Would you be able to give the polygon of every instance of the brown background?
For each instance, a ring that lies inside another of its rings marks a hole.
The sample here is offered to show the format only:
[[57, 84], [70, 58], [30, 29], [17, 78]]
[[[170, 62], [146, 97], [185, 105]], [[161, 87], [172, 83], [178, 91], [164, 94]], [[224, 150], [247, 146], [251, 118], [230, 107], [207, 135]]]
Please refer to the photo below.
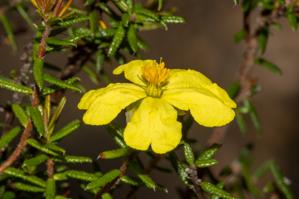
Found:
[[[263, 87], [263, 91], [254, 98], [254, 102], [260, 115], [263, 125], [263, 136], [259, 136], [251, 129], [246, 136], [242, 136], [234, 123], [231, 127], [225, 139], [223, 147], [218, 155], [223, 164], [228, 163], [235, 158], [242, 146], [250, 140], [257, 140], [254, 154], [256, 165], [261, 164], [266, 159], [275, 159], [281, 166], [286, 174], [291, 180], [295, 192], [299, 195], [299, 175], [297, 168], [299, 127], [298, 123], [299, 99], [298, 75], [299, 69], [298, 64], [299, 58], [298, 54], [299, 44], [298, 32], [292, 32], [283, 20], [283, 31], [273, 31], [270, 39], [266, 57], [281, 67], [283, 71], [283, 76], [274, 75], [262, 68], [256, 66], [254, 73]], [[188, 22], [184, 25], [170, 26], [168, 31], [161, 30], [143, 33], [143, 37], [151, 46], [150, 50], [144, 53], [144, 58], [158, 59], [162, 56], [169, 67], [192, 68], [200, 71], [225, 88], [237, 78], [238, 68], [242, 59], [243, 44], [234, 44], [233, 35], [241, 28], [241, 12], [239, 7], [234, 7], [231, 0], [223, 1], [212, 0], [208, 1], [202, 0], [174, 0], [170, 3], [178, 8], [178, 14], [184, 16]], [[64, 140], [62, 144], [67, 149], [68, 153], [96, 157], [98, 152], [115, 147], [110, 136], [106, 134], [102, 127], [82, 126], [78, 132], [73, 134]], [[177, 198], [174, 187], [182, 184], [175, 175], [153, 173], [153, 177], [156, 181], [169, 187], [169, 195], [158, 192], [154, 193], [145, 189], [138, 192], [137, 198]], [[10, 69], [18, 69], [19, 61], [11, 62], [15, 58], [9, 47], [1, 45], [0, 50], [0, 74], [7, 74]], [[80, 96], [71, 92], [69, 102], [63, 114], [64, 120], [68, 121], [82, 116], [82, 112], [78, 111], [76, 107]], [[193, 124], [191, 136], [200, 140], [195, 148], [200, 149], [205, 142], [211, 131]], [[118, 161], [105, 161], [101, 163], [103, 170], [120, 165]], [[18, 38], [18, 43], [21, 48], [31, 39], [29, 35]], [[1, 104], [12, 93], [1, 90], [0, 95]], [[64, 58], [53, 55], [51, 59], [55, 58], [55, 62], [64, 63]], [[118, 191], [118, 197], [123, 198], [124, 188]], [[89, 88], [95, 88], [91, 83]]]

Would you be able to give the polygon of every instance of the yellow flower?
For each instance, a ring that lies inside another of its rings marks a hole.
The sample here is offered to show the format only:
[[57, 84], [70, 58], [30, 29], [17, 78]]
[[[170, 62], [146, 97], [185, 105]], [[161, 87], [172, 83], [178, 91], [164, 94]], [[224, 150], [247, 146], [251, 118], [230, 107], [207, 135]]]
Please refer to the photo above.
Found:
[[177, 121], [178, 110], [189, 111], [197, 123], [207, 127], [222, 126], [232, 121], [235, 115], [233, 108], [236, 108], [236, 104], [228, 95], [225, 91], [202, 74], [194, 70], [168, 69], [165, 67], [163, 62], [158, 63], [154, 60], [135, 60], [116, 68], [113, 72], [116, 76], [124, 72], [124, 77], [133, 83], [113, 83], [104, 88], [87, 92], [82, 98], [78, 106], [79, 109], [87, 110], [83, 117], [83, 121], [87, 124], [94, 125], [104, 125], [110, 123], [121, 111], [127, 107], [127, 115], [128, 123], [124, 131], [124, 139], [127, 145], [138, 150], [147, 150], [150, 145], [154, 152], [160, 154], [168, 152], [174, 149], [180, 142], [182, 135], [182, 127], [181, 123]]

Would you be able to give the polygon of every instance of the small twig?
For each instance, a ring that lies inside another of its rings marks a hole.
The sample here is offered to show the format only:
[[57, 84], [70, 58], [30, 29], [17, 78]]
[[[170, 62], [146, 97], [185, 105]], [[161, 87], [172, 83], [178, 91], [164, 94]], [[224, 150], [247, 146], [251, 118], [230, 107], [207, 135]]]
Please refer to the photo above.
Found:
[[[152, 159], [151, 160], [147, 168], [144, 169], [144, 173], [146, 174], [150, 174], [153, 169], [154, 169], [161, 159], [162, 156], [158, 155], [160, 156], [156, 156]], [[135, 188], [132, 187], [130, 191], [127, 193], [126, 197], [127, 199], [133, 197], [134, 193], [135, 195], [137, 191], [138, 191], [139, 187], [135, 187]]]
[[31, 120], [29, 120], [26, 127], [23, 132], [19, 142], [16, 148], [6, 161], [0, 166], [0, 173], [1, 173], [7, 168], [13, 164], [18, 158], [23, 150], [26, 146], [27, 142], [27, 139], [30, 137], [32, 129], [32, 124]]
[[45, 24], [45, 30], [43, 32], [39, 47], [37, 56], [39, 57], [37, 58], [44, 59], [44, 57], [46, 53], [46, 41], [49, 36], [51, 29], [51, 28], [47, 23], [46, 21]]
[[47, 174], [50, 179], [54, 174], [54, 163], [53, 159], [49, 158], [51, 159], [48, 159], [46, 164], [47, 166]]
[[188, 168], [186, 172], [188, 173], [188, 176], [193, 185], [192, 189], [195, 194], [196, 194], [197, 198], [205, 198], [205, 197], [202, 191], [199, 186], [200, 181], [201, 183], [201, 179], [199, 179], [197, 172], [198, 172], [196, 168], [195, 168], [189, 167], [191, 168]]
[[[249, 13], [245, 13], [243, 17], [243, 28], [246, 32], [247, 37], [246, 35], [245, 43], [246, 47], [243, 55], [243, 59], [240, 68], [239, 75], [239, 79], [241, 87], [241, 89], [237, 96], [235, 100], [238, 104], [239, 103], [250, 94], [251, 85], [250, 82], [250, 72], [252, 68], [254, 65], [255, 56], [257, 51], [257, 44], [255, 35], [252, 35], [251, 31], [250, 20], [250, 11]], [[228, 128], [228, 124], [227, 126], [215, 128], [210, 137], [208, 140], [208, 145], [212, 145], [212, 144], [216, 143], [220, 144], [225, 136], [226, 133]]]
[[120, 170], [120, 174], [118, 178], [117, 178], [113, 181], [105, 186], [96, 194], [95, 199], [100, 199], [102, 194], [106, 193], [107, 192], [108, 192], [113, 189], [119, 184], [122, 177], [126, 174], [129, 162], [129, 161], [131, 158], [130, 156], [129, 158], [125, 160], [122, 164], [119, 169]]
[[[239, 77], [240, 84], [241, 88], [238, 94], [235, 99], [238, 105], [241, 103], [251, 95], [251, 89], [254, 82], [253, 78], [251, 76], [251, 72], [255, 64], [255, 60], [257, 55], [258, 49], [258, 35], [260, 30], [267, 26], [274, 23], [278, 18], [283, 16], [285, 11], [284, 7], [280, 7], [267, 16], [263, 16], [262, 11], [258, 19], [259, 24], [253, 31], [251, 30], [250, 17], [251, 12], [245, 13], [243, 17], [243, 28], [246, 32], [245, 45], [245, 49], [242, 62], [240, 66]], [[215, 128], [208, 140], [208, 145], [213, 145], [211, 144], [217, 143], [221, 144], [222, 143], [226, 133], [229, 125], [219, 128]]]

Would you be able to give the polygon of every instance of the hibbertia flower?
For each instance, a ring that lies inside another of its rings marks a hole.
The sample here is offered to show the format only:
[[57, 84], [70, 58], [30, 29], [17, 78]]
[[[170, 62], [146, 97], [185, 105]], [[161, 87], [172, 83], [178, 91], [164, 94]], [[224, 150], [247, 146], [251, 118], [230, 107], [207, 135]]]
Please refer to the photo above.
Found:
[[189, 111], [198, 124], [208, 127], [222, 126], [232, 121], [235, 115], [234, 108], [236, 108], [236, 104], [228, 95], [225, 90], [221, 88], [202, 74], [194, 70], [172, 69], [167, 69], [163, 62], [157, 62], [154, 60], [135, 60], [118, 67], [112, 73], [118, 75], [122, 73], [132, 83], [111, 83], [107, 87], [87, 92], [82, 98], [78, 106], [79, 109], [87, 110], [83, 117], [84, 123], [91, 125], [102, 125], [109, 124], [123, 109], [127, 108], [128, 122], [123, 134], [124, 140], [129, 147], [139, 150], [147, 150], [150, 146], [154, 152], [160, 154], [168, 152], [174, 149], [180, 142], [182, 135], [182, 124], [177, 119], [178, 111]]

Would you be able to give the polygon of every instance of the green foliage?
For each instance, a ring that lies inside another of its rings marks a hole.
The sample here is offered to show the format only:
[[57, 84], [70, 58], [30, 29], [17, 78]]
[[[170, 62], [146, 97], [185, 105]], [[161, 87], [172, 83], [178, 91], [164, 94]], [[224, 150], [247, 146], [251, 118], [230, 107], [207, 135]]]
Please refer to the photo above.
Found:
[[0, 88], [4, 88], [12, 91], [26, 94], [32, 94], [32, 89], [26, 86], [24, 86], [20, 84], [16, 83], [12, 80], [2, 76], [0, 76]]
[[16, 127], [14, 128], [5, 134], [1, 136], [0, 141], [0, 149], [1, 149], [7, 146], [21, 131], [22, 130], [18, 127]]
[[[80, 126], [80, 120], [73, 118], [68, 122], [61, 116], [68, 101], [66, 97], [70, 91], [74, 95], [86, 91], [85, 86], [78, 76], [89, 79], [97, 85], [110, 82], [108, 73], [112, 68], [107, 68], [106, 63], [125, 63], [128, 57], [141, 58], [140, 51], [148, 49], [146, 42], [142, 40], [140, 32], [162, 28], [167, 30], [169, 24], [186, 23], [183, 17], [174, 15], [174, 9], [165, 9], [165, 0], [154, 0], [143, 3], [131, 0], [85, 0], [82, 6], [74, 1], [62, 16], [46, 19], [28, 0], [12, 1], [3, 0], [0, 6], [0, 20], [6, 38], [13, 51], [17, 50], [16, 33], [13, 14], [18, 14], [31, 30], [33, 50], [23, 50], [29, 59], [25, 61], [31, 67], [27, 73], [20, 67], [19, 75], [0, 75], [0, 88], [12, 91], [14, 96], [1, 106], [1, 112], [16, 119], [1, 125], [0, 147], [1, 151], [0, 172], [0, 198], [6, 199], [21, 198], [34, 198], [61, 199], [83, 197], [108, 199], [113, 198], [114, 190], [124, 185], [132, 190], [132, 196], [141, 186], [154, 191], [167, 192], [167, 188], [162, 185], [151, 175], [151, 171], [168, 173], [175, 172], [182, 184], [182, 198], [193, 197], [200, 195], [214, 199], [223, 198], [229, 199], [238, 198], [245, 198], [244, 193], [250, 198], [267, 198], [270, 194], [289, 199], [294, 198], [289, 186], [289, 182], [275, 161], [267, 161], [254, 171], [250, 146], [240, 151], [240, 156], [221, 171], [219, 175], [215, 173], [213, 166], [219, 162], [216, 155], [222, 146], [214, 143], [205, 147], [198, 145], [188, 134], [193, 122], [192, 118], [187, 116], [178, 116], [183, 125], [183, 140], [180, 147], [165, 156], [154, 154], [150, 151], [138, 152], [128, 147], [123, 140], [123, 129], [116, 124], [110, 124], [105, 127], [117, 146], [100, 153], [98, 157], [79, 156], [71, 154], [60, 143], [69, 136], [75, 134]], [[244, 63], [251, 63], [250, 70], [256, 63], [275, 74], [282, 75], [282, 70], [265, 57], [272, 32], [280, 23], [280, 18], [286, 19], [292, 30], [296, 30], [298, 25], [298, 5], [294, 4], [287, 5], [283, 0], [272, 1], [268, 0], [235, 0], [231, 3], [242, 10], [244, 24], [234, 38], [237, 43], [244, 42], [246, 56], [253, 52], [249, 60], [245, 60]], [[236, 120], [242, 133], [247, 132], [251, 124], [258, 132], [263, 128], [252, 98], [260, 91], [260, 85], [249, 79], [250, 75], [241, 73], [240, 81], [232, 83], [227, 92], [238, 104], [236, 111]], [[103, 161], [112, 161], [116, 159], [124, 162], [118, 167], [103, 171], [100, 167]], [[48, 57], [53, 54], [67, 55], [66, 63], [55, 63]], [[34, 126], [28, 140], [23, 137], [31, 120]], [[82, 189], [72, 193], [74, 180]], [[16, 159], [7, 168], [1, 169], [12, 157]], [[253, 82], [249, 89], [244, 91], [244, 83]], [[149, 166], [144, 159], [144, 155], [149, 161]], [[160, 160], [167, 164], [159, 165]], [[85, 165], [91, 169], [86, 172]], [[251, 25], [256, 20], [260, 23]], [[190, 196], [190, 189], [195, 193]], [[257, 15], [258, 20], [252, 19]], [[268, 174], [272, 177], [264, 178]], [[222, 167], [222, 163], [216, 166]]]

